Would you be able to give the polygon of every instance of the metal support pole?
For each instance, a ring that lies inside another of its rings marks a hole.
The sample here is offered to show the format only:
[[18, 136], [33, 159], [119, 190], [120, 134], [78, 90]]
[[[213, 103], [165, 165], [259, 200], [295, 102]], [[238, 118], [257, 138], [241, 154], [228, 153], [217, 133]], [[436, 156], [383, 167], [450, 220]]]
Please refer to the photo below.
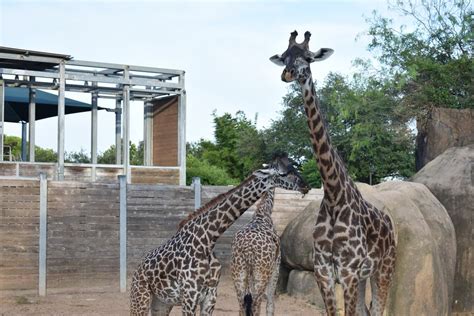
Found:
[[0, 161], [4, 161], [4, 102], [4, 93], [5, 95], [4, 83], [3, 79], [0, 78]]
[[192, 180], [192, 187], [194, 191], [194, 197], [195, 205], [195, 209], [198, 209], [201, 205], [201, 181], [200, 177], [193, 177]]
[[[123, 85], [123, 111], [124, 115], [123, 134], [123, 158], [124, 172], [127, 177], [127, 183], [130, 183], [131, 178], [130, 163], [129, 149], [130, 131], [130, 85]], [[129, 69], [127, 65], [124, 71], [124, 78], [128, 80], [129, 78]]]
[[120, 249], [120, 292], [122, 293], [126, 292], [127, 264], [127, 254], [126, 250], [127, 242], [127, 179], [125, 175], [118, 176], [119, 180], [120, 193], [120, 208], [119, 217], [120, 225], [119, 229]]
[[[97, 90], [93, 90], [91, 94], [91, 163], [93, 164], [97, 164], [97, 132], [98, 104], [98, 95]], [[92, 82], [92, 87], [97, 86], [97, 82]]]
[[47, 253], [47, 178], [45, 173], [40, 173], [40, 214], [39, 218], [40, 222], [39, 226], [39, 296], [46, 296], [46, 277], [47, 269], [46, 271]]
[[[186, 185], [186, 92], [187, 91], [183, 90], [181, 95], [179, 95], [178, 100], [178, 164], [180, 168], [180, 172], [179, 185]], [[179, 78], [179, 82], [184, 88], [184, 71]]]
[[21, 147], [21, 161], [26, 161], [27, 151], [27, 122], [23, 121], [21, 121], [22, 128]]
[[[29, 126], [29, 161], [34, 163], [35, 159], [35, 132], [36, 110], [36, 89], [30, 87], [29, 90], [29, 114], [28, 118]], [[30, 82], [34, 82], [35, 78], [34, 77], [30, 77]]]
[[153, 115], [153, 104], [149, 101], [145, 101], [144, 104], [144, 160], [144, 165], [148, 166], [152, 166], [152, 137], [153, 137], [152, 133]]
[[59, 65], [59, 83], [58, 106], [58, 153], [57, 151], [58, 159], [58, 164], [57, 177], [59, 181], [64, 180], [64, 160], [65, 138], [65, 64], [63, 59]]
[[122, 110], [121, 99], [117, 97], [116, 101], [115, 112], [115, 135], [116, 157], [116, 164], [121, 164], [122, 148], [122, 138], [121, 134], [122, 124]]

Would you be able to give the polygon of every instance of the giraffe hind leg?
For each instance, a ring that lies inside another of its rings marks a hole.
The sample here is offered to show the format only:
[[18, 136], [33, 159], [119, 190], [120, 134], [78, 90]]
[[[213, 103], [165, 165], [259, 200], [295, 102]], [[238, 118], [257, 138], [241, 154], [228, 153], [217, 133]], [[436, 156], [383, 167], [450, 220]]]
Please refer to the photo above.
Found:
[[366, 290], [367, 279], [364, 279], [359, 281], [358, 290], [358, 297], [356, 311], [357, 311], [357, 315], [365, 316], [369, 316], [370, 314], [365, 302]]
[[218, 260], [212, 252], [210, 263], [210, 273], [211, 273], [209, 285], [204, 298], [200, 304], [200, 316], [211, 315], [213, 313], [217, 299], [217, 288], [219, 283], [221, 272], [221, 265]]
[[370, 316], [376, 316], [383, 315], [388, 294], [390, 287], [395, 264], [395, 260], [386, 259], [381, 269], [375, 273], [373, 277], [370, 278], [372, 296], [370, 310]]
[[269, 316], [273, 316], [274, 314], [274, 300], [279, 274], [279, 270], [281, 259], [281, 255], [279, 254], [273, 266], [273, 270], [269, 281], [266, 290], [267, 303], [266, 304], [266, 315]]
[[173, 305], [167, 305], [160, 301], [154, 296], [152, 297], [151, 310], [151, 316], [168, 316], [170, 313], [173, 307]]

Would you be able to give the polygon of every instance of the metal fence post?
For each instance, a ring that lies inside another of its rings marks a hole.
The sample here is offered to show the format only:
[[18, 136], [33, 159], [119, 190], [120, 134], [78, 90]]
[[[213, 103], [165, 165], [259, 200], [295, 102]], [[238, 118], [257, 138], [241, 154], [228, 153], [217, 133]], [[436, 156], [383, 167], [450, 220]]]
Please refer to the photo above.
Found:
[[127, 244], [127, 175], [119, 175], [120, 199], [120, 216], [119, 214], [120, 222], [119, 232], [120, 246], [120, 292], [122, 293], [126, 292], [126, 288], [127, 286], [126, 282], [127, 274], [127, 254], [126, 250]]
[[201, 205], [201, 181], [200, 177], [193, 177], [192, 180], [192, 185], [194, 192], [195, 209], [198, 209]]
[[38, 284], [39, 292], [39, 296], [46, 296], [46, 270], [47, 248], [47, 178], [45, 173], [39, 173], [40, 183], [40, 204], [39, 243], [39, 286]]

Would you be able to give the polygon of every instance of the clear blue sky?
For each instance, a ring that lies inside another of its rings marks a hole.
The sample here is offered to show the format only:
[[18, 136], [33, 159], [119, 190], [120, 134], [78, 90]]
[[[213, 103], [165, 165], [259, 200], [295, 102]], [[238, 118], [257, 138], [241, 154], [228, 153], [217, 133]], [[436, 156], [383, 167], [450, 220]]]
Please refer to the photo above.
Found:
[[[335, 49], [334, 55], [327, 60], [312, 67], [314, 78], [321, 82], [331, 70], [347, 74], [351, 71], [351, 62], [358, 57], [368, 57], [366, 37], [355, 42], [356, 35], [368, 29], [365, 19], [375, 9], [383, 13], [387, 12], [387, 3], [383, 0], [268, 1], [34, 1], [0, 0], [0, 45], [72, 55], [76, 59], [181, 69], [186, 71], [187, 107], [187, 141], [195, 141], [201, 138], [212, 139], [213, 126], [211, 114], [214, 109], [220, 114], [242, 110], [252, 119], [258, 112], [258, 128], [266, 127], [278, 116], [282, 98], [289, 87], [280, 80], [281, 69], [267, 60], [271, 55], [283, 52], [286, 47], [289, 33], [296, 29], [302, 35], [307, 30], [312, 32], [311, 48], [328, 47]], [[90, 114], [66, 115], [66, 151], [90, 149]], [[56, 149], [57, 118], [37, 122], [37, 145]], [[114, 117], [112, 113], [100, 113], [98, 147], [101, 152], [114, 143]], [[132, 141], [137, 142], [143, 138], [143, 105], [133, 102], [131, 135]], [[14, 124], [7, 124], [5, 133], [20, 135], [20, 127]], [[66, 94], [88, 102], [91, 98], [86, 95]], [[100, 100], [98, 105], [113, 106], [110, 101]]]

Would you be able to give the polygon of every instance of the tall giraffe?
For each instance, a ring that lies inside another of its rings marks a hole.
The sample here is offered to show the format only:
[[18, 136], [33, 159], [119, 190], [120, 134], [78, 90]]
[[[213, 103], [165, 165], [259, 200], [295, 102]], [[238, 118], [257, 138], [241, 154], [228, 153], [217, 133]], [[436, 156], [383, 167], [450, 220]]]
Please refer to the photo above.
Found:
[[237, 294], [237, 298], [239, 303], [240, 316], [258, 316], [260, 313], [260, 305], [265, 293], [267, 298], [266, 311], [267, 316], [274, 316], [274, 296], [278, 279], [280, 263], [281, 261], [280, 240], [273, 223], [271, 216], [274, 203], [274, 198], [275, 190], [271, 189], [265, 193], [258, 204], [252, 219], [249, 223], [236, 233], [233, 240], [232, 247], [232, 251], [231, 272]]
[[324, 195], [317, 218], [313, 234], [314, 242], [314, 265], [315, 275], [328, 315], [336, 315], [335, 282], [341, 283], [344, 291], [345, 315], [368, 315], [369, 312], [365, 304], [365, 290], [366, 280], [370, 278], [372, 293], [370, 315], [382, 315], [385, 305], [394, 269], [396, 253], [396, 243], [393, 224], [389, 216], [376, 208], [364, 199], [347, 172], [345, 165], [330, 141], [329, 135], [325, 128], [310, 69], [310, 63], [326, 59], [333, 53], [333, 49], [323, 48], [313, 53], [309, 49], [310, 32], [305, 32], [303, 43], [296, 43], [297, 32], [293, 31], [290, 36], [288, 49], [281, 55], [275, 55], [269, 59], [280, 66], [285, 66], [281, 78], [285, 82], [297, 81], [301, 87], [304, 100], [304, 106], [316, 163], [319, 169], [324, 189]]
[[189, 215], [187, 219], [181, 222], [179, 229], [166, 243], [147, 253], [134, 273], [131, 286], [130, 303], [130, 309], [131, 315], [148, 315], [151, 303], [151, 309], [152, 315], [168, 315], [174, 305], [182, 305], [184, 315], [194, 315], [199, 304], [201, 315], [212, 315], [216, 299], [221, 266], [213, 253], [214, 245], [221, 234], [267, 191], [275, 187], [301, 191], [303, 193], [308, 192], [308, 187], [297, 171], [282, 158], [276, 158], [270, 167], [253, 172], [248, 178], [235, 188], [216, 197], [199, 209]]

